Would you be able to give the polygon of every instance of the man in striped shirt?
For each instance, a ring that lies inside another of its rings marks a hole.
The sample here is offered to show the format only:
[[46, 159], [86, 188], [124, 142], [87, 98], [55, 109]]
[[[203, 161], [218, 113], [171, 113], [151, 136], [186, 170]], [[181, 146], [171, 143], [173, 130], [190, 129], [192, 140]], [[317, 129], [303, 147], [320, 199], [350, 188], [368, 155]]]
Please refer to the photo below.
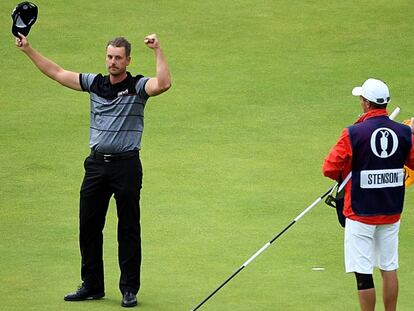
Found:
[[153, 34], [144, 38], [144, 43], [155, 52], [156, 64], [156, 77], [133, 76], [126, 70], [131, 60], [131, 45], [124, 37], [118, 37], [108, 42], [106, 49], [106, 62], [108, 75], [72, 72], [64, 69], [32, 48], [25, 36], [21, 35], [16, 40], [16, 46], [25, 53], [43, 74], [65, 86], [75, 90], [88, 92], [90, 96], [90, 144], [91, 152], [84, 162], [85, 174], [80, 193], [80, 233], [79, 237], [82, 262], [81, 270], [82, 286], [76, 291], [65, 296], [65, 301], [79, 301], [104, 297], [103, 243], [103, 230], [110, 198], [114, 195], [117, 207], [118, 223], [118, 256], [121, 273], [119, 287], [122, 294], [122, 307], [131, 307], [137, 305], [136, 296], [140, 287], [141, 245], [140, 224], [140, 193], [142, 182], [142, 169], [139, 153], [142, 134], [144, 126], [144, 108], [149, 97], [158, 95], [168, 90], [171, 85], [170, 73], [157, 36]]

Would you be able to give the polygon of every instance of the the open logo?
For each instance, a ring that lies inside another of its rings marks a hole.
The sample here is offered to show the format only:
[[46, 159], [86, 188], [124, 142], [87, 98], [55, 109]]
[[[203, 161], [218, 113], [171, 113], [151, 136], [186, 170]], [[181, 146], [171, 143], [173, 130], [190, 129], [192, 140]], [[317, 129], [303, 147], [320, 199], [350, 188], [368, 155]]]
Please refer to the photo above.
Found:
[[370, 140], [372, 152], [378, 157], [383, 158], [387, 158], [392, 156], [396, 151], [398, 147], [398, 138], [395, 132], [388, 128], [380, 128], [375, 130], [371, 136], [371, 140]]

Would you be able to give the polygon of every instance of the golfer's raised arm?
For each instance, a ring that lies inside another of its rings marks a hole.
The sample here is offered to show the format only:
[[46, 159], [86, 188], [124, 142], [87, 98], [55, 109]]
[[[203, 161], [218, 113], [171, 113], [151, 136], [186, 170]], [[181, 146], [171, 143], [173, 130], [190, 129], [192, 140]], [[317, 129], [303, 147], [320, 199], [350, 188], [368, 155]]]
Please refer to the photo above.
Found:
[[156, 77], [150, 78], [146, 84], [145, 89], [146, 93], [150, 96], [155, 96], [160, 94], [168, 90], [171, 86], [171, 81], [170, 72], [165, 58], [162, 50], [160, 46], [159, 41], [155, 34], [151, 34], [145, 38], [144, 42], [149, 48], [153, 49], [155, 54], [156, 60]]
[[64, 69], [49, 59], [45, 57], [31, 47], [26, 37], [21, 34], [21, 39], [16, 37], [16, 46], [28, 56], [41, 72], [50, 78], [69, 88], [76, 90], [81, 90], [79, 79], [79, 73], [72, 72]]

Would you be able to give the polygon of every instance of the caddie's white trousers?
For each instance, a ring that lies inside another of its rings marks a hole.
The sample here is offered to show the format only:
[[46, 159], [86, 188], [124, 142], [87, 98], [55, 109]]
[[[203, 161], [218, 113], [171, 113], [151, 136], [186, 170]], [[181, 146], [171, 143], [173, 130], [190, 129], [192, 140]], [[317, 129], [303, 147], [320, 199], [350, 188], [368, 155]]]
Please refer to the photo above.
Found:
[[344, 248], [345, 262], [345, 268], [347, 273], [352, 272], [356, 272], [364, 274], [372, 274], [375, 266], [384, 271], [392, 271], [398, 269], [398, 237], [400, 221], [393, 224], [381, 225], [370, 225], [351, 220], [347, 218], [345, 228]]

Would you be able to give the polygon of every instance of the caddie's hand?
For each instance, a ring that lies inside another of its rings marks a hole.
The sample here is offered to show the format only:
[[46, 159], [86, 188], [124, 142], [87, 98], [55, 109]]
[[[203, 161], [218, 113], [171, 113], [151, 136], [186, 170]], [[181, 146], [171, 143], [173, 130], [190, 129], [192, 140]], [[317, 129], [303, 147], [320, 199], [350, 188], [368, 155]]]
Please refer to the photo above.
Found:
[[20, 33], [19, 32], [20, 38], [16, 38], [15, 43], [18, 48], [23, 51], [27, 49], [28, 46], [29, 48], [29, 43], [26, 37]]
[[160, 47], [159, 41], [156, 35], [157, 34], [152, 34], [145, 37], [144, 42], [148, 47], [152, 49], [156, 49]]

